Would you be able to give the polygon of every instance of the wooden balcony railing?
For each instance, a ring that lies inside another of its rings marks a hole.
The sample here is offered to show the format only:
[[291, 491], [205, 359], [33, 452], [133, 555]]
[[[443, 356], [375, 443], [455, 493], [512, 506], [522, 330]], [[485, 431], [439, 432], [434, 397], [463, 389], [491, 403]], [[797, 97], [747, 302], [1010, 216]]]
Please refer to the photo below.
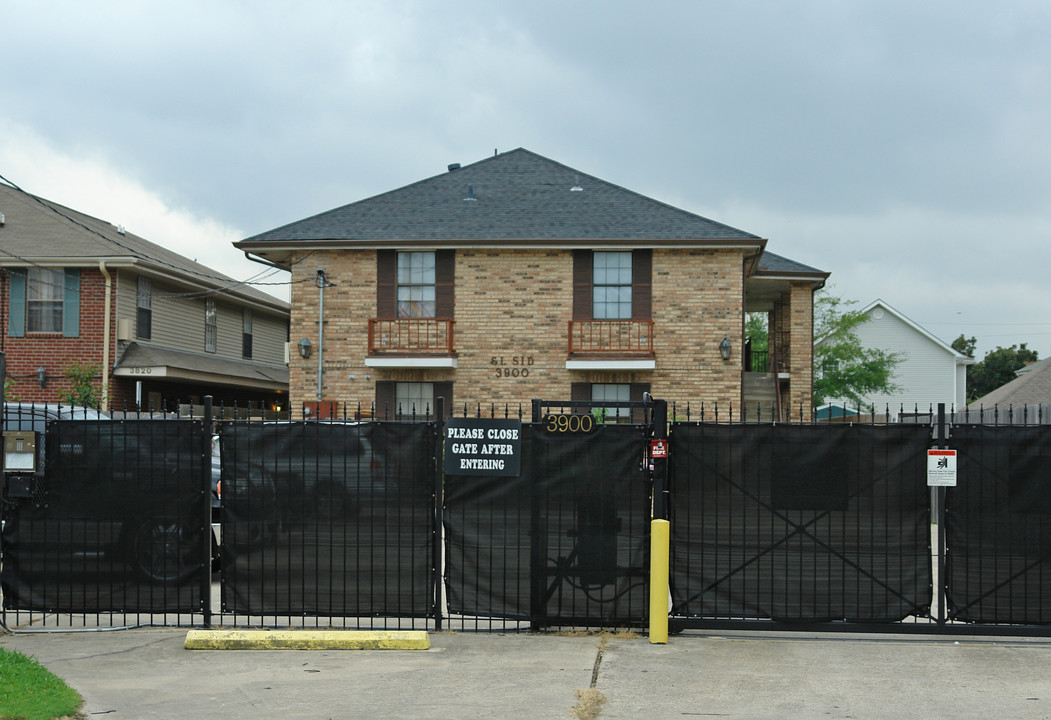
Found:
[[653, 320], [591, 320], [589, 321], [569, 321], [569, 355], [614, 355], [644, 357], [653, 357]]
[[368, 355], [450, 355], [454, 352], [453, 335], [453, 319], [419, 318], [399, 318], [397, 319], [370, 319], [368, 327]]

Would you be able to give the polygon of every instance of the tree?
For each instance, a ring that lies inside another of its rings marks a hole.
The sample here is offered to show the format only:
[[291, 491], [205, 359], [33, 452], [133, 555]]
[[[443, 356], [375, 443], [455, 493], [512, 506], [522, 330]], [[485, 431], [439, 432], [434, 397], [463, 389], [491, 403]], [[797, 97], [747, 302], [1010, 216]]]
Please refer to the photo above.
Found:
[[94, 407], [99, 404], [99, 396], [94, 386], [95, 370], [93, 366], [74, 362], [65, 369], [64, 374], [70, 381], [70, 390], [59, 395], [60, 399], [67, 404], [75, 406]]
[[843, 299], [833, 295], [826, 289], [816, 294], [814, 307], [815, 327], [813, 402], [817, 406], [832, 400], [843, 400], [860, 407], [867, 395], [892, 393], [899, 388], [892, 382], [893, 371], [901, 359], [900, 354], [873, 348], [863, 347], [855, 331], [862, 324], [868, 321], [868, 316], [859, 310], [848, 310], [856, 301]]
[[1020, 346], [1013, 345], [1008, 348], [999, 347], [986, 353], [984, 359], [967, 368], [968, 402], [972, 401], [985, 395], [1012, 380], [1016, 377], [1016, 371], [1038, 360], [1038, 351], [1028, 349], [1024, 342]]
[[962, 333], [958, 338], [951, 343], [951, 347], [955, 350], [969, 357], [973, 358], [975, 355], [976, 344], [977, 342], [975, 337], [967, 338]]
[[4, 398], [8, 401], [17, 401], [21, 399], [12, 392], [15, 382], [9, 378], [3, 378], [4, 388]]
[[745, 338], [751, 341], [751, 350], [760, 352], [768, 350], [768, 317], [766, 313], [747, 313], [745, 327]]

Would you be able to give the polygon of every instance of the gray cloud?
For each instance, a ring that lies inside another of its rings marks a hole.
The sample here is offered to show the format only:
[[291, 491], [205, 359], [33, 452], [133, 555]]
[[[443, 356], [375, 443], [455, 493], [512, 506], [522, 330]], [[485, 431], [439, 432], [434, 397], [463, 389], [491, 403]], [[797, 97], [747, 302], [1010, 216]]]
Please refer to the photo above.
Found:
[[3, 119], [23, 125], [66, 153], [93, 155], [164, 197], [172, 205], [253, 233], [442, 172], [447, 162], [471, 162], [520, 145], [585, 171], [770, 238], [772, 250], [832, 271], [839, 291], [865, 302], [879, 295], [918, 321], [937, 323], [966, 316], [976, 328], [1029, 319], [1047, 298], [1039, 270], [1046, 264], [1051, 154], [1044, 136], [1051, 123], [1051, 37], [1046, 33], [1051, 7], [1039, 2], [976, 3], [812, 2], [692, 3], [493, 2], [472, 5], [414, 2], [290, 3], [14, 3], [5, 10], [5, 49], [14, 62], [0, 80]]

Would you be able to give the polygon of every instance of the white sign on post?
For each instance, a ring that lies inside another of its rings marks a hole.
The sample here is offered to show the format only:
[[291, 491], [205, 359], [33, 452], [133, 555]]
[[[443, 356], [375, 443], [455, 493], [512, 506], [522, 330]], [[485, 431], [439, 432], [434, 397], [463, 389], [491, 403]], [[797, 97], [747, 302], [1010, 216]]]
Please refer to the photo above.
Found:
[[927, 461], [927, 486], [950, 486], [955, 487], [957, 483], [957, 450], [929, 449]]

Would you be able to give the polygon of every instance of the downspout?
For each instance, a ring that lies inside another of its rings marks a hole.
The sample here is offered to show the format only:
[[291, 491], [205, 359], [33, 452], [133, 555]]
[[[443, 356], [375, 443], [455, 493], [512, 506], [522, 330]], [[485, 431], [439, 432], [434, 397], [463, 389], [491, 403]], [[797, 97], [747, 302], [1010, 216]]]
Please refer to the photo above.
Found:
[[290, 271], [290, 267], [283, 266], [259, 256], [254, 256], [247, 251], [243, 251], [244, 255], [247, 260], [262, 264], [274, 268], [288, 272]]
[[316, 277], [319, 290], [319, 309], [318, 332], [318, 358], [317, 381], [317, 393], [318, 411], [320, 415], [320, 403], [322, 402], [323, 364], [324, 349], [323, 338], [324, 308], [324, 290], [326, 286], [326, 281], [324, 271], [318, 268]]
[[99, 268], [105, 279], [104, 324], [104, 335], [102, 369], [102, 400], [103, 410], [108, 412], [110, 408], [109, 397], [110, 351], [111, 319], [112, 287], [112, 278], [107, 269], [104, 261], [99, 261]]

